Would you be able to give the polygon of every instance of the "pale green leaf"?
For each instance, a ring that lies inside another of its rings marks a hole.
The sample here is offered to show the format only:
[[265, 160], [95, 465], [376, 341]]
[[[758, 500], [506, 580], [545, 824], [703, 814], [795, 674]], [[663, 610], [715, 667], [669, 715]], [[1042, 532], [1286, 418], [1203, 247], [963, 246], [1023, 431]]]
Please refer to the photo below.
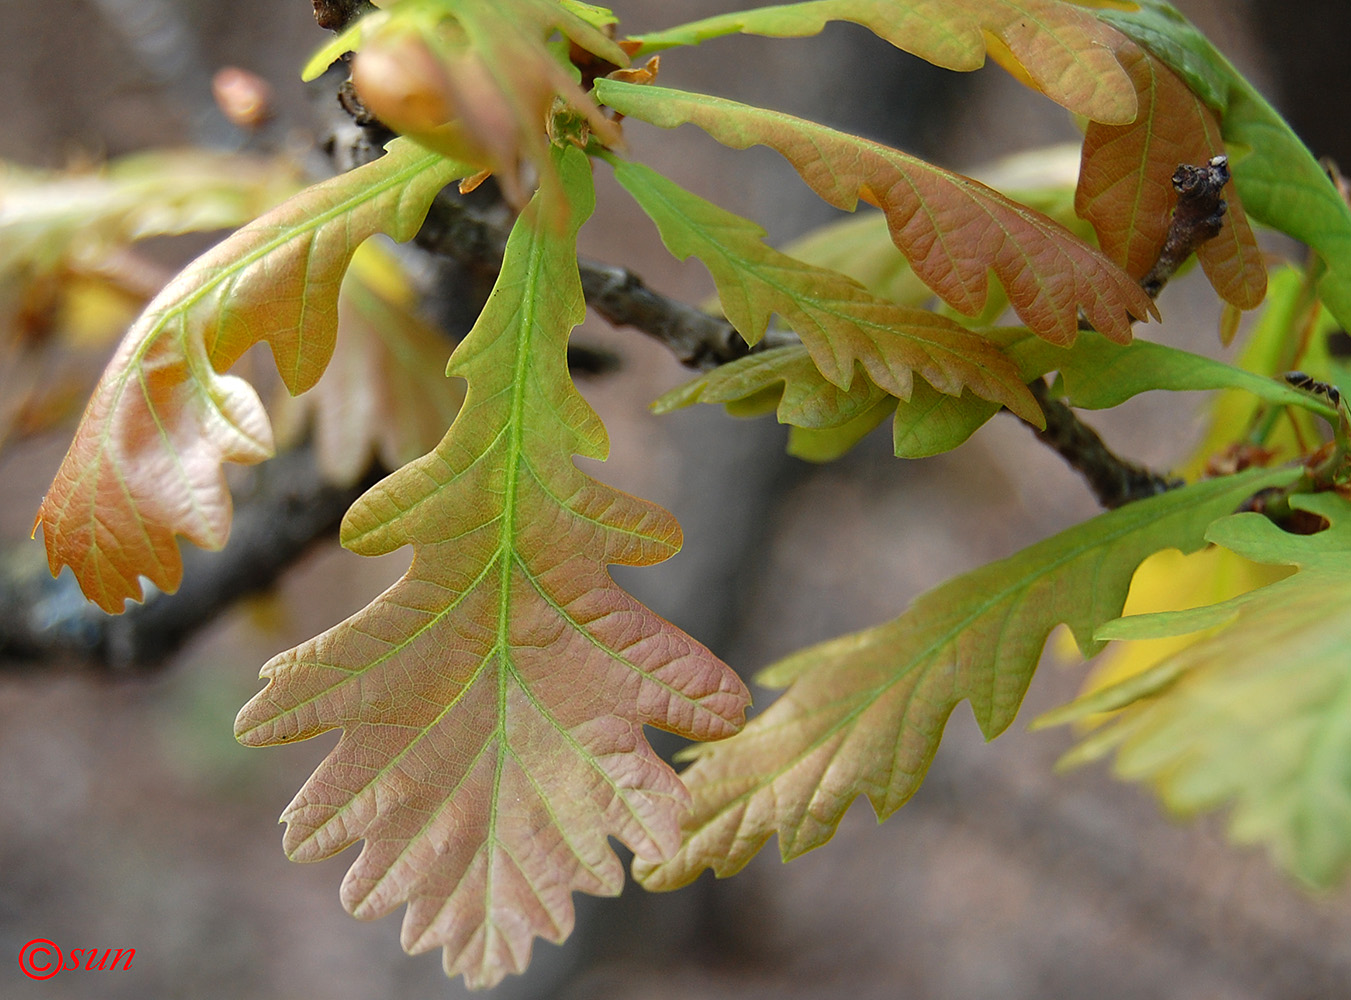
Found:
[[[1230, 834], [1237, 842], [1266, 844], [1277, 863], [1310, 885], [1327, 888], [1343, 879], [1351, 865], [1351, 613], [1351, 505], [1332, 492], [1291, 498], [1293, 506], [1323, 516], [1330, 527], [1314, 535], [1291, 535], [1260, 514], [1244, 513], [1218, 522], [1206, 533], [1210, 541], [1264, 564], [1299, 566], [1296, 574], [1220, 604], [1191, 610], [1123, 618], [1098, 630], [1098, 638], [1156, 638], [1221, 627], [1159, 664], [1148, 678], [1128, 680], [1089, 697], [1112, 707], [1128, 706], [1093, 738], [1094, 755], [1116, 749], [1115, 770], [1121, 777], [1150, 784], [1171, 811], [1188, 816], [1230, 806]], [[1073, 702], [1064, 718], [1074, 717], [1083, 706]]]
[[921, 597], [896, 621], [806, 649], [771, 667], [758, 678], [769, 686], [791, 685], [785, 693], [732, 740], [699, 748], [697, 761], [682, 774], [696, 801], [679, 854], [662, 864], [635, 864], [635, 875], [650, 888], [667, 889], [693, 880], [705, 866], [724, 876], [737, 871], [776, 833], [785, 860], [828, 841], [852, 800], [866, 794], [881, 819], [891, 814], [915, 793], [935, 754], [948, 716], [960, 701], [968, 700], [984, 735], [992, 739], [1012, 723], [1050, 631], [1066, 623], [1085, 654], [1097, 652], [1096, 628], [1120, 614], [1132, 574], [1140, 561], [1161, 548], [1196, 549], [1208, 525], [1264, 486], [1291, 479], [1295, 473], [1257, 471], [1186, 487], [1107, 512], [1009, 557], [956, 578]]
[[969, 71], [982, 67], [987, 53], [1017, 77], [1073, 111], [1101, 121], [1128, 122], [1136, 116], [1134, 90], [1116, 58], [1127, 41], [1081, 6], [1056, 0], [813, 0], [717, 15], [676, 27], [639, 36], [640, 54], [683, 45], [691, 45], [737, 32], [774, 37], [800, 37], [818, 34], [830, 20], [858, 22], [897, 47], [947, 69]]
[[800, 262], [765, 245], [761, 227], [686, 191], [646, 166], [622, 161], [615, 163], [616, 177], [656, 224], [668, 249], [681, 260], [695, 255], [708, 267], [717, 286], [725, 315], [750, 345], [758, 342], [775, 312], [800, 336], [819, 372], [841, 390], [850, 390], [858, 368], [878, 387], [902, 399], [910, 397], [915, 373], [940, 391], [955, 395], [967, 387], [975, 394], [1001, 404], [1035, 422], [1042, 415], [1014, 366], [991, 344], [947, 319], [876, 298], [847, 276]]

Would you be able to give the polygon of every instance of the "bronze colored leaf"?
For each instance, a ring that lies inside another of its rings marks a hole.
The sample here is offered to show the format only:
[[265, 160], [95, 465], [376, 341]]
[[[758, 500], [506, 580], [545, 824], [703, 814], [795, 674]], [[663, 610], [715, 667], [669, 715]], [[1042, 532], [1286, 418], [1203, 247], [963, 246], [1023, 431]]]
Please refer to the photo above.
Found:
[[[1139, 94], [1141, 115], [1127, 126], [1090, 123], [1086, 131], [1075, 209], [1095, 227], [1102, 251], [1138, 280], [1148, 274], [1164, 245], [1177, 197], [1170, 178], [1180, 164], [1202, 166], [1225, 150], [1217, 117], [1175, 73], [1153, 57], [1137, 50], [1124, 59]], [[1228, 207], [1222, 232], [1195, 253], [1218, 295], [1240, 309], [1254, 309], [1266, 295], [1266, 269], [1239, 196], [1230, 183], [1224, 192]]]
[[311, 387], [324, 369], [332, 353], [340, 280], [357, 245], [378, 231], [406, 240], [415, 233], [434, 194], [466, 168], [400, 140], [380, 160], [307, 189], [242, 229], [192, 263], [153, 300], [120, 345], [93, 394], [70, 449], [44, 499], [38, 515], [53, 573], [69, 564], [86, 595], [111, 614], [121, 611], [126, 598], [141, 599], [140, 575], [164, 591], [176, 589], [183, 570], [174, 535], [181, 534], [204, 548], [220, 548], [227, 536], [232, 506], [221, 466], [223, 462], [256, 463], [272, 454], [271, 427], [254, 389], [238, 377], [221, 374], [255, 343], [268, 343], [287, 389], [295, 394]]
[[1047, 217], [975, 181], [887, 147], [791, 116], [700, 94], [599, 79], [596, 92], [602, 101], [620, 112], [666, 129], [693, 122], [723, 144], [740, 149], [763, 144], [783, 154], [818, 195], [834, 206], [851, 212], [861, 199], [884, 210], [894, 244], [905, 254], [916, 274], [952, 306], [968, 316], [978, 314], [986, 303], [990, 270], [1000, 279], [1017, 314], [1037, 335], [1066, 346], [1075, 340], [1081, 308], [1094, 328], [1117, 342], [1129, 342], [1131, 320], [1157, 316], [1155, 307], [1135, 281], [1096, 250]]
[[[566, 362], [567, 338], [585, 312], [576, 256], [576, 230], [593, 208], [589, 163], [572, 147], [554, 155], [568, 212], [543, 204], [554, 189], [542, 188], [511, 232], [497, 285], [479, 321], [452, 357], [450, 372], [469, 382], [462, 411], [436, 450], [393, 474], [356, 502], [343, 525], [343, 544], [365, 555], [415, 547], [408, 574], [356, 616], [264, 665], [268, 685], [240, 712], [235, 733], [247, 745], [281, 744], [342, 727], [342, 739], [284, 812], [286, 850], [295, 861], [324, 859], [363, 839], [367, 842], [343, 882], [343, 902], [357, 917], [375, 918], [407, 902], [402, 941], [410, 952], [443, 947], [446, 970], [486, 987], [525, 967], [534, 936], [561, 941], [573, 927], [572, 891], [615, 895], [623, 884], [623, 868], [606, 840], [613, 835], [644, 860], [657, 862], [676, 851], [690, 794], [642, 735], [647, 724], [699, 739], [719, 739], [739, 730], [749, 695], [734, 674], [707, 649], [636, 601], [613, 583], [607, 565], [650, 565], [679, 550], [681, 531], [667, 511], [598, 482], [576, 467], [572, 455], [603, 459], [609, 446], [601, 421], [572, 386]], [[566, 232], [546, 221], [566, 217]]]

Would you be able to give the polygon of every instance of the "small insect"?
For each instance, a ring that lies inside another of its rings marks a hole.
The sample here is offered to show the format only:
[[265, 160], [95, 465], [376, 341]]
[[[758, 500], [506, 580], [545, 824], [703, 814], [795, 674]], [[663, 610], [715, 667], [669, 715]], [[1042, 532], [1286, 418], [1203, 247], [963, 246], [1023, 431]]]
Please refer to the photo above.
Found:
[[1314, 379], [1306, 373], [1301, 371], [1291, 371], [1284, 374], [1283, 379], [1293, 387], [1325, 398], [1335, 407], [1340, 406], [1341, 394], [1337, 387]]

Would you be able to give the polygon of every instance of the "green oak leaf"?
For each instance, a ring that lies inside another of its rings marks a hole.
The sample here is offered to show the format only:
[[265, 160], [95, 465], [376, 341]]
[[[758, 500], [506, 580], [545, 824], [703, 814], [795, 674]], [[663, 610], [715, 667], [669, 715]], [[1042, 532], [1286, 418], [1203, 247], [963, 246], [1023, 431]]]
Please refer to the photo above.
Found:
[[1263, 564], [1299, 567], [1294, 575], [1214, 606], [1118, 619], [1098, 630], [1098, 639], [1144, 639], [1216, 629], [1147, 672], [1065, 706], [1051, 721], [1069, 721], [1098, 710], [1125, 708], [1088, 739], [1075, 758], [1090, 759], [1115, 749], [1114, 771], [1119, 777], [1148, 784], [1171, 811], [1187, 817], [1230, 805], [1229, 832], [1236, 842], [1265, 844], [1278, 864], [1312, 887], [1335, 886], [1351, 869], [1351, 595], [1351, 505], [1333, 492], [1292, 497], [1292, 505], [1325, 517], [1329, 528], [1314, 535], [1291, 535], [1257, 513], [1244, 513], [1216, 522], [1207, 533], [1208, 540]]
[[789, 689], [732, 740], [696, 748], [696, 762], [682, 774], [696, 801], [679, 853], [663, 863], [636, 862], [634, 875], [649, 888], [666, 889], [685, 884], [710, 867], [721, 877], [739, 871], [774, 833], [785, 861], [828, 841], [853, 799], [866, 794], [880, 819], [888, 816], [915, 794], [934, 756], [947, 718], [959, 702], [968, 700], [984, 735], [993, 739], [1013, 721], [1050, 631], [1066, 623], [1086, 655], [1101, 647], [1094, 630], [1121, 613], [1133, 571], [1144, 558], [1163, 548], [1195, 549], [1203, 544], [1206, 527], [1264, 486], [1293, 479], [1294, 471], [1257, 471], [1206, 481], [1112, 510], [1006, 558], [961, 576], [925, 594], [895, 621], [811, 647], [776, 664], [756, 678], [766, 685]]
[[1033, 422], [1041, 422], [1041, 412], [1014, 366], [986, 340], [937, 315], [879, 299], [847, 276], [798, 261], [763, 244], [764, 229], [683, 189], [647, 166], [616, 160], [615, 177], [656, 224], [667, 248], [681, 260], [696, 255], [708, 268], [716, 283], [724, 313], [749, 344], [757, 344], [775, 312], [800, 336], [819, 372], [833, 385], [848, 392], [859, 368], [878, 387], [901, 399], [911, 396], [915, 372], [938, 390], [957, 396], [965, 387], [977, 395], [1006, 406]]
[[[893, 451], [898, 458], [920, 458], [942, 453], [963, 443], [999, 410], [999, 405], [965, 391], [959, 396], [946, 395], [917, 381], [908, 400], [894, 399], [864, 380], [857, 380], [846, 393], [827, 381], [811, 363], [804, 348], [790, 345], [750, 355], [722, 366], [662, 396], [653, 406], [659, 414], [699, 402], [723, 404], [733, 416], [756, 416], [775, 411], [779, 422], [791, 425], [789, 452], [817, 462], [837, 459], [886, 418], [893, 415]], [[1321, 398], [1295, 389], [1280, 379], [1261, 376], [1226, 363], [1137, 337], [1128, 345], [1115, 344], [1095, 332], [1085, 330], [1071, 348], [1057, 348], [1020, 327], [979, 331], [1016, 365], [1024, 381], [1059, 371], [1055, 390], [1072, 406], [1088, 409], [1111, 408], [1136, 395], [1151, 390], [1189, 391], [1240, 390], [1249, 398], [1276, 405], [1298, 407], [1335, 422], [1337, 413]]]

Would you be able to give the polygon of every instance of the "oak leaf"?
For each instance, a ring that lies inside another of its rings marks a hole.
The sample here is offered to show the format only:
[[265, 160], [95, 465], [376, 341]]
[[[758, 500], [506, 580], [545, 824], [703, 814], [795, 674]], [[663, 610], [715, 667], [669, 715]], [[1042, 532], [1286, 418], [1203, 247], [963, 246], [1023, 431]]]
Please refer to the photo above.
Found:
[[228, 532], [232, 508], [222, 462], [256, 463], [273, 453], [272, 430], [254, 388], [238, 377], [223, 374], [250, 346], [268, 343], [285, 386], [294, 394], [310, 388], [320, 376], [333, 350], [340, 279], [359, 243], [381, 231], [404, 241], [415, 234], [436, 191], [468, 169], [401, 139], [374, 163], [309, 188], [248, 225], [194, 261], [157, 295], [126, 335], [103, 374], [39, 512], [52, 573], [69, 564], [86, 595], [111, 614], [120, 611], [126, 598], [141, 599], [141, 575], [166, 592], [177, 588], [183, 568], [174, 535], [181, 534], [203, 548], [221, 548]]
[[1316, 158], [1260, 93], [1171, 5], [1161, 0], [1134, 0], [1129, 6], [1100, 10], [1098, 17], [1118, 28], [1182, 78], [1193, 93], [1218, 115], [1222, 139], [1236, 150], [1231, 164], [1235, 186], [1250, 217], [1280, 230], [1314, 248], [1327, 266], [1317, 285], [1320, 296], [1345, 328], [1351, 326], [1351, 209]]
[[791, 258], [763, 244], [763, 228], [690, 193], [648, 167], [622, 161], [615, 163], [616, 178], [657, 225], [665, 245], [681, 260], [695, 255], [711, 270], [725, 314], [749, 345], [759, 342], [773, 313], [778, 313], [803, 341], [824, 378], [842, 390], [849, 390], [859, 367], [876, 386], [901, 399], [911, 396], [914, 372], [940, 391], [957, 396], [964, 389], [1008, 407], [1033, 422], [1042, 422], [1041, 411], [1012, 364], [987, 340], [938, 315], [876, 298], [851, 278]]
[[1244, 513], [1215, 523], [1206, 536], [1212, 542], [1258, 563], [1299, 568], [1294, 574], [1224, 602], [1192, 610], [1133, 616], [1106, 625], [1097, 633], [1103, 638], [1150, 639], [1219, 628], [1158, 663], [1150, 672], [1088, 695], [1059, 716], [1066, 720], [1087, 711], [1127, 707], [1090, 738], [1093, 757], [1115, 749], [1115, 771], [1121, 777], [1150, 784], [1170, 810], [1188, 816], [1231, 805], [1229, 835], [1240, 843], [1266, 843], [1277, 863], [1313, 887], [1328, 888], [1351, 871], [1351, 619], [1345, 611], [1351, 596], [1351, 507], [1335, 492], [1292, 497], [1292, 506], [1322, 516], [1330, 527], [1313, 535], [1288, 534], [1260, 514]]
[[700, 42], [737, 32], [774, 37], [800, 37], [818, 34], [830, 20], [859, 23], [899, 48], [946, 69], [969, 72], [983, 66], [987, 54], [1023, 82], [1075, 112], [1100, 121], [1123, 123], [1135, 118], [1136, 106], [1130, 83], [1117, 60], [1118, 54], [1132, 47], [1127, 39], [1082, 6], [1060, 0], [815, 0], [718, 15], [683, 25], [638, 36], [637, 55]]
[[374, 458], [387, 470], [396, 469], [433, 449], [457, 414], [463, 395], [460, 384], [444, 377], [444, 366], [454, 342], [442, 332], [429, 327], [415, 312], [416, 294], [391, 255], [372, 240], [360, 246], [345, 277], [338, 303], [338, 332], [332, 359], [316, 386], [296, 398], [282, 393], [272, 409], [281, 447], [311, 431], [319, 469], [330, 482], [351, 486], [369, 469]]
[[[1171, 179], [1179, 164], [1202, 166], [1225, 151], [1218, 118], [1177, 75], [1147, 53], [1137, 50], [1123, 57], [1139, 94], [1141, 112], [1134, 122], [1123, 126], [1090, 122], [1086, 130], [1081, 171], [1076, 196], [1076, 210], [1094, 225], [1101, 249], [1137, 281], [1149, 273], [1164, 246], [1177, 197]], [[1227, 209], [1221, 233], [1196, 249], [1196, 256], [1219, 296], [1240, 309], [1254, 309], [1266, 293], [1266, 269], [1239, 196], [1230, 189], [1226, 194]]]
[[763, 144], [785, 156], [815, 193], [837, 208], [853, 211], [860, 199], [880, 207], [886, 215], [893, 243], [905, 254], [916, 274], [949, 304], [966, 315], [977, 315], [986, 303], [990, 270], [1000, 279], [1015, 311], [1027, 326], [1053, 343], [1071, 344], [1076, 336], [1080, 308], [1094, 328], [1120, 343], [1131, 339], [1130, 320], [1157, 316], [1157, 310], [1136, 282], [1101, 254], [1050, 219], [980, 183], [885, 146], [788, 115], [709, 96], [598, 79], [597, 97], [619, 112], [667, 129], [692, 122], [726, 145], [740, 149]]
[[1067, 624], [1086, 655], [1100, 647], [1093, 631], [1120, 613], [1134, 569], [1145, 557], [1162, 548], [1199, 548], [1205, 528], [1264, 485], [1293, 478], [1292, 473], [1259, 471], [1187, 487], [1110, 511], [1002, 560], [956, 578], [922, 596], [897, 620], [796, 653], [760, 674], [760, 683], [789, 689], [730, 741], [696, 748], [695, 763], [682, 774], [696, 801], [679, 854], [663, 863], [636, 862], [634, 875], [650, 889], [670, 889], [691, 881], [707, 866], [721, 877], [737, 872], [776, 832], [785, 861], [827, 842], [855, 797], [867, 794], [879, 818], [886, 818], [915, 794], [933, 758], [948, 716], [960, 701], [968, 699], [985, 738], [993, 739], [1013, 721], [1049, 633], [1059, 623]]
[[[606, 564], [649, 565], [674, 554], [681, 542], [679, 526], [662, 508], [606, 487], [577, 469], [570, 456], [604, 459], [608, 445], [602, 424], [572, 385], [565, 360], [568, 333], [585, 315], [574, 236], [593, 206], [589, 165], [583, 153], [572, 148], [556, 155], [571, 211], [556, 216], [543, 189], [511, 231], [499, 280], [480, 319], [452, 356], [449, 373], [468, 379], [466, 403], [437, 449], [381, 482], [354, 505], [343, 524], [343, 543], [361, 554], [381, 554], [411, 543], [415, 555], [408, 574], [356, 616], [264, 665], [268, 685], [240, 712], [235, 733], [247, 745], [281, 744], [342, 727], [342, 739], [284, 812], [286, 852], [295, 860], [323, 859], [364, 838], [365, 845], [343, 882], [342, 901], [359, 918], [377, 917], [406, 902], [402, 944], [414, 952], [442, 946], [446, 971], [484, 987], [524, 968], [535, 935], [559, 942], [573, 926], [572, 891], [615, 895], [624, 873], [606, 838], [614, 835], [645, 861], [656, 862], [676, 851], [690, 794], [644, 739], [643, 724], [702, 739], [720, 739], [739, 729], [749, 696], [737, 677], [707, 649], [633, 600], [610, 579]], [[566, 216], [566, 232], [539, 220]]]

